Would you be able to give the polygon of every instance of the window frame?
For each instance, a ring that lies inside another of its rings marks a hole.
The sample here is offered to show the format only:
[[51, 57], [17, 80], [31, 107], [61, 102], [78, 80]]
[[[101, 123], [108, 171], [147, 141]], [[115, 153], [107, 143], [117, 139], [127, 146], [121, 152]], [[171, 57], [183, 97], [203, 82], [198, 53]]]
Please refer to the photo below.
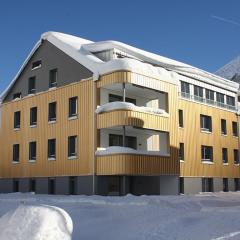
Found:
[[[37, 107], [31, 107], [30, 110], [30, 127], [34, 127], [37, 126], [37, 111]], [[36, 116], [33, 115], [36, 114]], [[35, 110], [36, 112], [34, 112]]]
[[[28, 93], [29, 95], [37, 93], [36, 92], [36, 76], [31, 76], [33, 77], [29, 77], [28, 82]], [[32, 84], [33, 82], [33, 86], [31, 86]]]
[[[21, 127], [21, 111], [18, 111], [14, 112], [14, 130], [19, 130]], [[19, 117], [18, 115], [19, 113]]]
[[[36, 141], [32, 141], [30, 142], [29, 143], [29, 162], [35, 162], [37, 157], [37, 145]], [[32, 148], [33, 146], [33, 150]]]
[[226, 136], [227, 134], [227, 123], [226, 119], [221, 119], [221, 135], [222, 135]]
[[[48, 105], [48, 121], [49, 123], [53, 123], [56, 122], [57, 116], [57, 103], [55, 100], [54, 102], [50, 102]], [[54, 111], [55, 112], [51, 113], [52, 108], [51, 110], [51, 106], [55, 106], [54, 109]], [[53, 115], [55, 116], [50, 116]]]
[[228, 164], [228, 149], [226, 148], [222, 148], [222, 163], [224, 164]]
[[[56, 160], [56, 138], [51, 138], [53, 139], [48, 139], [48, 160]], [[54, 153], [52, 155], [52, 149]], [[50, 145], [53, 144], [53, 146]]]
[[57, 86], [58, 76], [58, 69], [56, 68], [52, 69], [49, 71], [49, 89], [54, 88], [58, 87]]
[[[72, 135], [74, 136], [69, 136], [68, 139], [68, 159], [76, 159], [77, 157], [77, 151], [78, 153], [77, 148], [77, 135]], [[74, 152], [71, 152], [72, 148], [71, 150], [72, 147], [71, 144], [73, 143], [74, 145]], [[74, 140], [74, 142], [73, 142], [70, 141]]]
[[234, 137], [238, 137], [238, 123], [234, 121], [232, 121], [232, 136]]
[[[77, 96], [69, 98], [69, 105], [68, 118], [70, 119], [77, 118], [78, 112], [78, 97]], [[71, 104], [74, 99], [75, 103], [75, 112], [73, 113], [71, 112], [72, 108], [72, 105]]]
[[13, 144], [12, 151], [12, 163], [19, 163], [20, 161], [20, 144], [16, 143], [17, 144]]
[[180, 128], [184, 128], [184, 120], [183, 111], [184, 110], [180, 109], [178, 111], [178, 123]]
[[179, 160], [181, 161], [185, 161], [185, 154], [184, 143], [180, 142], [179, 145]]
[[[204, 162], [208, 163], [212, 163], [214, 162], [213, 159], [213, 148], [212, 146], [202, 145], [201, 146], [201, 160], [204, 164]], [[206, 150], [210, 150], [210, 152], [208, 153], [206, 153]], [[205, 155], [210, 155], [210, 158], [206, 158], [207, 156]]]
[[[212, 117], [207, 115], [201, 114], [200, 115], [200, 126], [201, 132], [205, 132], [212, 133]], [[206, 118], [207, 120], [207, 121], [205, 120]], [[209, 124], [209, 128], [208, 126]]]
[[234, 156], [233, 162], [234, 160], [234, 165], [239, 165], [240, 162], [239, 157], [239, 150], [238, 149], [234, 149], [233, 152], [233, 158]]

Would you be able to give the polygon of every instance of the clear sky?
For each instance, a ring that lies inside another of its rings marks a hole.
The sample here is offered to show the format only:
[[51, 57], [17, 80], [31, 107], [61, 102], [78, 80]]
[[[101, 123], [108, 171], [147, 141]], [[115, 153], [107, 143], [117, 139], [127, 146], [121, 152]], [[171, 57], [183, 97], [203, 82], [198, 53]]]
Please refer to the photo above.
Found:
[[95, 41], [104, 40], [116, 40], [171, 58], [199, 67], [208, 71], [213, 72], [226, 63], [240, 54], [240, 0], [234, 0], [121, 0], [67, 0], [43, 0], [39, 1], [29, 0], [2, 0], [0, 4], [0, 93], [5, 88], [15, 75], [35, 43], [39, 40], [41, 33], [48, 31], [57, 31], [71, 34]]

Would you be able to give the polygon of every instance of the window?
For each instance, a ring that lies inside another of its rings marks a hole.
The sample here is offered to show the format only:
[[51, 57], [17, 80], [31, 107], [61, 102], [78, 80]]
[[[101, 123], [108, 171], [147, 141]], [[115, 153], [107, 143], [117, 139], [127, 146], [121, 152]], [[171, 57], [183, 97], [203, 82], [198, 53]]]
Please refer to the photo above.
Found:
[[55, 194], [55, 187], [56, 189], [55, 185], [56, 187], [55, 179], [56, 178], [48, 178], [48, 194]]
[[37, 69], [35, 68], [40, 68], [41, 66], [41, 60], [39, 60], [32, 63], [32, 70]]
[[229, 191], [228, 184], [228, 179], [227, 178], [223, 178], [223, 190], [224, 192], [228, 192]]
[[77, 177], [72, 176], [70, 177], [69, 178], [69, 193], [70, 195], [74, 195], [77, 194]]
[[37, 107], [32, 107], [30, 110], [30, 126], [36, 126], [37, 124]]
[[213, 179], [211, 178], [202, 178], [202, 192], [213, 192]]
[[235, 98], [230, 96], [226, 96], [227, 105], [231, 106], [235, 106]]
[[228, 152], [227, 148], [222, 148], [222, 159], [223, 163], [226, 163], [224, 164], [228, 163]]
[[14, 93], [13, 95], [13, 99], [20, 99], [21, 97], [21, 92], [17, 92], [19, 93]]
[[29, 161], [36, 161], [36, 142], [30, 142], [29, 145]]
[[52, 69], [51, 71], [50, 69], [49, 76], [49, 88], [52, 88], [57, 86], [57, 74], [58, 76], [57, 72], [58, 73], [57, 69]]
[[13, 179], [13, 192], [19, 192], [19, 180], [17, 179]]
[[235, 186], [235, 191], [239, 191], [240, 189], [240, 179], [239, 178], [235, 178], [234, 180]]
[[234, 150], [234, 164], [239, 164], [239, 153], [238, 149], [234, 149], [233, 152]]
[[182, 93], [186, 93], [190, 94], [190, 84], [186, 82], [181, 81], [181, 91]]
[[20, 150], [19, 144], [14, 144], [13, 147], [13, 162], [19, 162], [19, 148]]
[[68, 138], [68, 157], [71, 158], [75, 158], [77, 155], [77, 136], [71, 136], [69, 137]]
[[218, 105], [220, 106], [224, 104], [224, 94], [220, 93], [217, 92], [216, 95], [216, 99], [219, 104]]
[[204, 90], [206, 91], [206, 102], [211, 104], [214, 103], [214, 91], [208, 89]]
[[14, 129], [20, 129], [20, 125], [21, 113], [20, 111], [16, 111], [18, 112], [14, 112]]
[[213, 148], [212, 146], [208, 146], [202, 145], [201, 148], [201, 155], [202, 161], [214, 162], [213, 161]]
[[198, 101], [203, 101], [203, 88], [198, 86], [194, 86], [194, 99]]
[[29, 187], [29, 191], [31, 192], [35, 192], [36, 190], [36, 180], [34, 179], [30, 179]]
[[238, 137], [238, 126], [237, 122], [232, 122], [232, 132], [233, 136]]
[[179, 148], [179, 160], [184, 160], [184, 143], [180, 143]]
[[36, 77], [34, 76], [35, 77], [30, 77], [28, 83], [28, 94], [34, 94], [36, 91], [35, 85], [36, 83]]
[[48, 159], [51, 160], [55, 160], [56, 156], [56, 139], [49, 139], [48, 142]]
[[178, 115], [179, 119], [178, 117], [179, 123], [179, 127], [184, 127], [183, 120], [183, 110], [180, 110], [179, 108], [178, 113], [179, 117]]
[[[123, 136], [121, 135], [113, 134], [109, 134], [109, 146], [123, 146]], [[125, 139], [125, 146], [130, 148], [137, 149], [137, 138], [132, 136], [126, 136]]]
[[223, 135], [227, 135], [227, 129], [226, 120], [225, 119], [221, 119], [221, 134]]
[[[123, 97], [118, 95], [113, 94], [109, 94], [109, 102], [114, 102], [118, 101], [122, 102], [123, 101]], [[135, 106], [136, 104], [136, 99], [126, 97], [126, 102], [133, 103]]]
[[49, 107], [48, 120], [49, 122], [53, 122], [56, 121], [56, 102], [51, 102], [53, 103], [49, 103]]
[[184, 194], [184, 179], [185, 178], [181, 177], [179, 179], [179, 192], [180, 194]]
[[204, 131], [212, 132], [212, 120], [210, 116], [202, 115], [201, 113], [200, 118], [200, 122], [201, 130]]
[[76, 117], [77, 115], [77, 97], [71, 97], [73, 98], [69, 98], [69, 115], [70, 119], [72, 117]]

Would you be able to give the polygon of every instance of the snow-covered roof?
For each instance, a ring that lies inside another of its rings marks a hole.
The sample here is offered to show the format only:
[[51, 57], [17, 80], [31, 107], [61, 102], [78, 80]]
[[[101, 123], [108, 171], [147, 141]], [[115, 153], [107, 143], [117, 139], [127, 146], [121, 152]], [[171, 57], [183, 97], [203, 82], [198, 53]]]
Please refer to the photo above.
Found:
[[[36, 50], [38, 49], [43, 39], [48, 41], [64, 52], [82, 65], [89, 69], [93, 74], [93, 79], [95, 80], [99, 79], [99, 76], [111, 72], [121, 70], [132, 71], [138, 73], [142, 73], [148, 76], [169, 81], [180, 80], [181, 78], [178, 74], [192, 78], [236, 92], [239, 87], [239, 84], [229, 80], [220, 77], [192, 66], [164, 57], [139, 49], [117, 41], [108, 41], [94, 42], [81, 38], [63, 33], [53, 32], [47, 32], [42, 34], [40, 39], [30, 53], [15, 77], [0, 97], [1, 101], [5, 98], [7, 94]], [[111, 49], [117, 49], [136, 58], [137, 59], [125, 58], [113, 59], [109, 61], [105, 62], [98, 58], [94, 53]]]

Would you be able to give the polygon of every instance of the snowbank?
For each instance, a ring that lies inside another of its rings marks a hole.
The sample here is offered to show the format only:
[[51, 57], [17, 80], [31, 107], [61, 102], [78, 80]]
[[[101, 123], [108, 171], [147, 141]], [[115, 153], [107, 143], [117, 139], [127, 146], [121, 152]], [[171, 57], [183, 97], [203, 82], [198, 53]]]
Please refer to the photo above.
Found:
[[72, 235], [73, 227], [72, 221], [69, 215], [63, 210], [57, 207], [50, 206], [46, 205], [32, 206], [21, 205], [15, 209], [10, 211], [0, 218], [0, 239], [3, 240], [61, 240], [70, 240]]
[[169, 157], [170, 155], [170, 154], [159, 152], [161, 151], [144, 151], [136, 150], [131, 148], [118, 146], [112, 146], [107, 148], [103, 148], [100, 150], [98, 150], [94, 153], [98, 156], [110, 155], [115, 154], [127, 154], [144, 155], [151, 155], [156, 156]]
[[137, 106], [132, 103], [126, 102], [121, 102], [115, 101], [117, 102], [113, 102], [107, 103], [101, 106], [98, 106], [96, 110], [96, 113], [101, 113], [110, 111], [115, 110], [130, 110], [142, 112], [146, 112], [155, 114], [159, 114], [164, 116], [168, 116], [168, 113], [164, 112], [166, 111], [162, 109], [156, 109], [148, 107], [141, 106]]

